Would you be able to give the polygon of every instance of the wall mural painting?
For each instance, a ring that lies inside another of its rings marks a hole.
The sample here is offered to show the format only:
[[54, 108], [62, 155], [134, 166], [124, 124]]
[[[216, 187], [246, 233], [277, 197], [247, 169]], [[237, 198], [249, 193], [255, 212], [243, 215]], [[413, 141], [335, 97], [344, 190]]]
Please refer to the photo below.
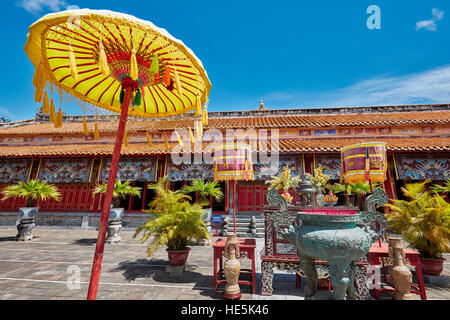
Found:
[[284, 168], [288, 166], [295, 175], [303, 175], [304, 172], [302, 155], [295, 156], [280, 156], [279, 161], [274, 163], [272, 162], [266, 163], [264, 164], [258, 161], [257, 163], [253, 165], [254, 168], [255, 180], [270, 180], [272, 176], [276, 176], [280, 175]]
[[417, 180], [423, 180], [427, 179], [438, 180], [445, 180], [450, 178], [450, 155], [441, 154], [427, 155], [402, 154], [400, 155], [395, 155], [396, 166], [398, 178], [402, 180], [410, 179]]
[[2, 159], [0, 162], [0, 183], [9, 183], [13, 182], [26, 181], [28, 177], [32, 160], [30, 159]]
[[199, 163], [195, 163], [192, 160], [191, 163], [182, 163], [178, 165], [174, 165], [170, 157], [167, 159], [166, 174], [167, 176], [168, 174], [171, 181], [191, 181], [197, 179], [201, 179], [205, 181], [214, 181], [214, 169], [212, 164], [207, 164], [204, 160], [201, 164]]
[[314, 136], [321, 136], [336, 135], [336, 129], [317, 129], [319, 130], [314, 130]]
[[[157, 161], [156, 157], [147, 157], [145, 158], [122, 158], [119, 162], [116, 179], [122, 181], [126, 181], [155, 182], [156, 180], [156, 175]], [[107, 182], [109, 176], [109, 172], [111, 164], [111, 159], [103, 159], [99, 182]]]
[[50, 183], [84, 183], [89, 182], [91, 169], [93, 160], [88, 158], [72, 158], [68, 159], [42, 159], [42, 161], [38, 176], [38, 180], [44, 180]]
[[330, 180], [339, 180], [341, 176], [341, 160], [340, 155], [316, 155], [315, 158], [315, 168], [322, 166], [324, 174], [332, 175], [331, 176]]

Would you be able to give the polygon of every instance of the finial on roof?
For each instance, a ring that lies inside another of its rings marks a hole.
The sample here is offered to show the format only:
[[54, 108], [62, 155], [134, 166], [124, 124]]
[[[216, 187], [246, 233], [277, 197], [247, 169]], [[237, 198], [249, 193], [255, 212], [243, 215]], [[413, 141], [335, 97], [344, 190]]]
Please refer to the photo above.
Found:
[[264, 110], [265, 109], [263, 99], [261, 99], [259, 110]]

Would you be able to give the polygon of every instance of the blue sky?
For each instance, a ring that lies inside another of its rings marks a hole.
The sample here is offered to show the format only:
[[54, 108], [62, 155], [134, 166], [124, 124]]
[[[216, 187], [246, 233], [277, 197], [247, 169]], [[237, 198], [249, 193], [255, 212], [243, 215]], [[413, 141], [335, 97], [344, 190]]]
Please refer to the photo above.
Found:
[[[413, 1], [348, 0], [344, 1], [242, 1], [231, 0], [225, 1], [140, 1], [26, 0], [11, 0], [3, 3], [0, 16], [3, 29], [1, 47], [1, 90], [0, 115], [13, 120], [33, 118], [37, 107], [33, 100], [34, 89], [31, 83], [34, 69], [23, 50], [29, 26], [46, 13], [63, 10], [72, 4], [81, 8], [106, 9], [130, 14], [163, 28], [190, 47], [203, 63], [213, 86], [208, 111], [249, 110], [257, 108], [262, 98], [267, 108], [284, 108], [406, 104], [423, 103], [449, 103], [450, 97], [450, 2], [445, 0]], [[365, 12], [370, 5], [378, 5], [381, 13], [381, 29], [368, 29], [366, 22], [371, 15]], [[74, 107], [70, 113], [80, 112]]]

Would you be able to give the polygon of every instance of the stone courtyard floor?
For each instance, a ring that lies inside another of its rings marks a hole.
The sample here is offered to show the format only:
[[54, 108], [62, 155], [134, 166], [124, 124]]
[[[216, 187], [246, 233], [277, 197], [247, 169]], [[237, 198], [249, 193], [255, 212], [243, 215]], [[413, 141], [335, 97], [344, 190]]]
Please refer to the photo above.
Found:
[[[2, 228], [0, 232], [0, 300], [86, 300], [97, 234], [95, 230], [64, 230], [34, 228], [33, 233], [35, 238], [28, 242], [17, 242], [13, 239], [17, 231], [13, 228]], [[177, 300], [199, 300], [222, 299], [224, 285], [220, 285], [217, 291], [213, 292], [213, 250], [211, 246], [193, 246], [188, 259], [188, 269], [181, 275], [167, 274], [164, 268], [168, 265], [167, 254], [162, 247], [149, 259], [146, 255], [146, 246], [132, 238], [133, 232], [123, 230], [119, 233], [123, 240], [117, 244], [106, 244], [97, 299], [114, 300], [118, 299]], [[256, 257], [257, 289], [256, 294], [252, 294], [249, 286], [241, 286], [242, 300], [303, 300], [306, 279], [302, 278], [301, 288], [295, 288], [295, 274], [275, 272], [273, 284], [274, 288], [273, 295], [269, 297], [258, 295], [261, 291], [261, 267], [258, 255], [264, 244], [264, 239], [257, 239]], [[449, 255], [440, 281], [432, 283], [426, 281], [427, 297], [431, 300], [450, 300], [450, 289], [447, 281], [450, 277]], [[242, 268], [250, 268], [249, 259], [241, 259]], [[391, 299], [388, 293], [383, 299]], [[218, 239], [212, 238], [211, 243]]]

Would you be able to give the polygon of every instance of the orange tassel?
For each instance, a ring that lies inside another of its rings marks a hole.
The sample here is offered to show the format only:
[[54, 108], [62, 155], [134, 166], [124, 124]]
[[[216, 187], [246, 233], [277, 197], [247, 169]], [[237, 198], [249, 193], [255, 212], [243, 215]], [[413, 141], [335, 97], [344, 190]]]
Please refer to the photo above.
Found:
[[47, 92], [44, 92], [43, 97], [42, 111], [47, 114], [49, 114], [50, 110], [49, 99]]
[[43, 93], [44, 88], [46, 87], [46, 83], [45, 76], [42, 70], [42, 64], [40, 61], [39, 63], [35, 70], [32, 83], [35, 87], [35, 102], [39, 102], [38, 103], [42, 101]]
[[99, 140], [100, 136], [99, 137], [99, 132], [97, 123], [95, 123], [94, 134], [94, 140], [97, 141]]
[[202, 108], [201, 97], [199, 93], [197, 93], [196, 98], [196, 116], [200, 116], [202, 113]]
[[127, 148], [128, 146], [128, 141], [127, 132], [125, 129], [124, 136], [124, 144]]
[[76, 61], [75, 55], [72, 47], [70, 43], [69, 45], [69, 61], [71, 73], [72, 78], [76, 80], [77, 80], [78, 76], [77, 66]]
[[170, 66], [167, 66], [165, 70], [164, 76], [163, 78], [163, 82], [165, 86], [171, 85], [170, 84], [170, 74], [171, 70]]
[[207, 108], [205, 104], [204, 109], [202, 116], [202, 122], [204, 126], [207, 126], [208, 124], [208, 119]]
[[54, 124], [55, 126], [55, 128], [59, 128], [63, 126], [62, 125], [63, 117], [62, 112], [60, 107], [56, 115], [56, 120]]
[[190, 127], [189, 128], [189, 132], [191, 143], [195, 143], [195, 141], [193, 133]]
[[138, 71], [138, 65], [136, 55], [136, 53], [134, 49], [132, 49], [132, 53], [130, 59], [130, 76], [132, 79], [133, 80], [137, 80], [139, 76]]
[[100, 41], [99, 46], [99, 69], [102, 73], [105, 76], [109, 76], [110, 72], [110, 70], [107, 61], [107, 57], [105, 51], [104, 46], [102, 41]]
[[52, 98], [51, 100], [50, 105], [50, 121], [54, 123], [56, 122], [56, 118], [54, 102]]
[[168, 152], [170, 148], [169, 145], [167, 136], [164, 134], [164, 140], [166, 149]]
[[85, 136], [88, 136], [89, 134], [89, 132], [87, 124], [86, 116], [83, 116], [83, 129]]
[[177, 131], [175, 131], [175, 133], [177, 137], [180, 147], [183, 148], [184, 144], [182, 140]]
[[182, 90], [181, 82], [179, 78], [178, 72], [175, 69], [174, 75], [175, 73], [176, 88], [179, 95], [182, 96], [183, 91]]
[[146, 135], [147, 133], [147, 140], [150, 147], [152, 147], [153, 146], [151, 138], [149, 133], [147, 131]]

